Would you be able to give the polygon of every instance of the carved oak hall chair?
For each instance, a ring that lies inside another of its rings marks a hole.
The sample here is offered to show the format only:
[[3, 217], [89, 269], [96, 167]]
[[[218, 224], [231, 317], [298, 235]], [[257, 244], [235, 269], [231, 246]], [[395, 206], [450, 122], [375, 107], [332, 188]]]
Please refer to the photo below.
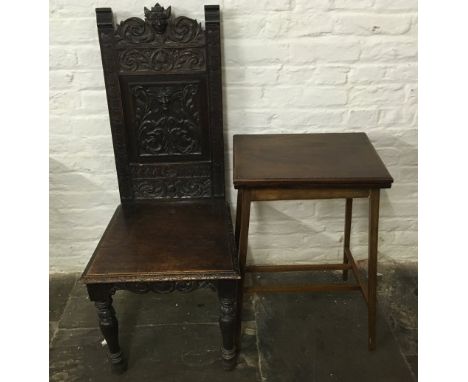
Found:
[[116, 210], [81, 278], [86, 285], [90, 299], [96, 306], [101, 330], [107, 344], [113, 369], [118, 372], [125, 370], [126, 363], [118, 342], [118, 324], [112, 304], [112, 295], [118, 290], [128, 290], [138, 293], [152, 292], [166, 293], [174, 291], [188, 292], [206, 284], [217, 288], [220, 301], [221, 354], [226, 368], [233, 368], [236, 359], [235, 338], [237, 327], [236, 287], [240, 277], [229, 208], [225, 198], [220, 32], [219, 6], [205, 5], [205, 29], [195, 20], [185, 17], [172, 17], [171, 10], [157, 4], [149, 10], [145, 8], [145, 19], [129, 18], [114, 27], [112, 9], [96, 8], [97, 22], [121, 203]]

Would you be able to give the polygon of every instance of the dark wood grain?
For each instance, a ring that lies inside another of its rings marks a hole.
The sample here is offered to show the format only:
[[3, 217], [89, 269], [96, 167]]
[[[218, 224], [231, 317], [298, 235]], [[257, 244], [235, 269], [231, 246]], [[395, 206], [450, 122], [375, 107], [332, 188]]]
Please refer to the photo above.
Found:
[[189, 292], [199, 287], [218, 287], [221, 310], [222, 357], [228, 370], [235, 366], [237, 351], [234, 340], [237, 323], [237, 284], [240, 274], [236, 247], [229, 207], [225, 199], [223, 117], [221, 62], [220, 14], [218, 5], [205, 5], [205, 30], [197, 20], [182, 16], [174, 17], [171, 7], [165, 8], [158, 4], [151, 8], [144, 8], [144, 18], [132, 17], [115, 24], [111, 8], [96, 8], [97, 24], [121, 204], [117, 208], [81, 278], [86, 285], [90, 299], [96, 303], [101, 330], [107, 342], [113, 370], [123, 372], [127, 365], [118, 342], [118, 325], [110, 296], [119, 290], [143, 293]]
[[365, 133], [325, 133], [321, 134], [290, 134], [234, 135], [234, 175], [233, 179], [235, 187], [252, 185], [256, 187], [286, 185], [290, 187], [297, 185], [310, 185], [331, 187], [335, 186], [352, 187], [373, 187], [386, 188], [390, 187], [393, 180]]
[[124, 207], [118, 207], [89, 264], [83, 278], [84, 282], [153, 281], [204, 279], [239, 279], [235, 254], [235, 245], [232, 233], [227, 204], [222, 201], [174, 202], [158, 203], [144, 202]]

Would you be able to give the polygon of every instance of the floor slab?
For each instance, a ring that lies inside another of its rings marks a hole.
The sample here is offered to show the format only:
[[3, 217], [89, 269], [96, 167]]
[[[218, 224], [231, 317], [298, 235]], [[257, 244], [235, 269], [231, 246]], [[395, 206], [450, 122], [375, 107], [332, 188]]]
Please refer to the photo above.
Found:
[[[376, 352], [367, 352], [367, 320], [366, 305], [359, 292], [264, 294], [244, 298], [242, 347], [237, 368], [231, 372], [223, 371], [219, 354], [220, 338], [218, 323], [218, 300], [215, 291], [202, 289], [190, 293], [152, 294], [138, 295], [120, 290], [114, 297], [114, 304], [119, 321], [122, 347], [129, 361], [129, 370], [119, 377], [111, 374], [93, 303], [89, 301], [85, 286], [76, 282], [76, 275], [69, 275], [67, 280], [51, 278], [50, 299], [50, 318], [55, 327], [50, 349], [50, 381], [140, 381], [156, 379], [160, 381], [260, 381], [264, 382], [287, 381], [357, 381], [361, 382], [372, 381], [415, 381], [417, 377], [417, 268], [379, 266], [379, 305]], [[301, 272], [278, 274], [250, 274], [247, 283], [265, 284], [278, 283], [341, 282], [340, 272]]]

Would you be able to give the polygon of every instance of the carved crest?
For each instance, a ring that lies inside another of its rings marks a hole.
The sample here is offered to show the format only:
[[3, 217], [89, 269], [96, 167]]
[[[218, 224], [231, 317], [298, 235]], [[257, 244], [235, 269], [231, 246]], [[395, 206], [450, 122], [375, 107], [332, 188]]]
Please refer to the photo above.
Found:
[[158, 3], [149, 10], [145, 7], [144, 8], [145, 17], [146, 21], [152, 26], [155, 32], [161, 34], [165, 32], [167, 25], [171, 15], [171, 6], [166, 10]]
[[165, 9], [157, 3], [151, 10], [144, 8], [145, 20], [135, 17], [130, 18], [121, 22], [116, 29], [115, 34], [118, 46], [123, 47], [144, 43], [159, 45], [175, 46], [183, 44], [190, 44], [190, 46], [203, 46], [205, 41], [203, 30], [200, 23], [196, 20], [183, 16], [173, 18], [171, 12], [171, 7]]
[[124, 71], [143, 71], [150, 70], [164, 72], [174, 72], [192, 70], [205, 70], [206, 66], [205, 47], [205, 34], [200, 23], [196, 20], [183, 16], [173, 18], [170, 6], [166, 10], [158, 3], [150, 9], [144, 7], [145, 19], [134, 17], [120, 22], [115, 31], [115, 39], [120, 67]]

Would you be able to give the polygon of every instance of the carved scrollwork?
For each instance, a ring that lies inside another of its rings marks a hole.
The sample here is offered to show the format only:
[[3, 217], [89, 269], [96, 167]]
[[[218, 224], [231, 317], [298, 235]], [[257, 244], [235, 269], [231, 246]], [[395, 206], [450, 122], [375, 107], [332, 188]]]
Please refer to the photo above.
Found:
[[183, 49], [169, 48], [141, 49], [133, 48], [119, 52], [119, 58], [120, 68], [125, 71], [129, 71], [134, 72], [139, 71], [150, 70], [164, 72], [192, 70], [204, 70], [206, 61], [204, 48], [189, 48]]
[[187, 178], [165, 179], [137, 179], [134, 183], [134, 191], [136, 199], [149, 199], [172, 198], [211, 197], [211, 179], [207, 177], [205, 178]]
[[210, 177], [210, 167], [208, 164], [196, 163], [191, 163], [190, 166], [163, 164], [132, 164], [130, 168], [131, 173], [134, 178], [158, 178], [201, 177], [201, 178]]
[[171, 8], [165, 9], [157, 3], [151, 10], [145, 9], [145, 20], [135, 17], [122, 21], [117, 27], [115, 31], [116, 46], [119, 51], [118, 59], [121, 71], [143, 71], [148, 70], [166, 72], [173, 72], [193, 70], [206, 70], [205, 43], [205, 34], [200, 23], [193, 19], [183, 16], [175, 18], [171, 17]]
[[134, 293], [143, 294], [151, 292], [162, 294], [166, 294], [171, 293], [175, 291], [183, 293], [188, 293], [200, 288], [205, 288], [216, 289], [213, 283], [209, 281], [166, 281], [164, 282], [150, 282], [120, 283], [115, 285], [116, 289], [126, 290], [130, 291]]
[[131, 88], [136, 108], [135, 119], [138, 135], [138, 151], [140, 156], [157, 156], [201, 154], [201, 134], [199, 108], [196, 104], [198, 93], [198, 84], [187, 84], [187, 85], [153, 86], [136, 85]]
[[204, 43], [203, 31], [200, 23], [193, 19], [183, 16], [181, 16], [174, 19], [169, 28], [168, 33], [168, 40], [173, 42], [182, 43], [187, 43], [191, 42]]
[[204, 34], [200, 23], [193, 19], [183, 16], [175, 18], [171, 17], [171, 7], [166, 10], [157, 3], [151, 10], [145, 9], [145, 20], [135, 17], [121, 21], [115, 32], [116, 39], [118, 47], [127, 47], [135, 44], [148, 43], [163, 45], [191, 44], [201, 46], [204, 44]]

